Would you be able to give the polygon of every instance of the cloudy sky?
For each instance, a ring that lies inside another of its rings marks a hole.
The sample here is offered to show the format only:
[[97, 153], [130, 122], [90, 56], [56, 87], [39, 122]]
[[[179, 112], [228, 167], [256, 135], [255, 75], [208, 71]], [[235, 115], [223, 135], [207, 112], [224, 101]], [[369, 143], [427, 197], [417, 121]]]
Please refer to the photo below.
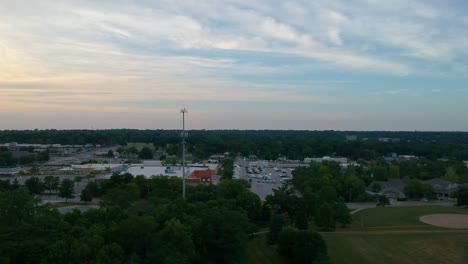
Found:
[[192, 129], [296, 129], [375, 130], [468, 130], [468, 4], [463, 1], [449, 0], [445, 1], [365, 0], [341, 1], [285, 1], [261, 0], [203, 1], [197, 0], [171, 1], [141, 0], [83, 1], [79, 0], [55, 1], [0, 0], [0, 129], [69, 128], [180, 128], [180, 107], [189, 108], [187, 126]]

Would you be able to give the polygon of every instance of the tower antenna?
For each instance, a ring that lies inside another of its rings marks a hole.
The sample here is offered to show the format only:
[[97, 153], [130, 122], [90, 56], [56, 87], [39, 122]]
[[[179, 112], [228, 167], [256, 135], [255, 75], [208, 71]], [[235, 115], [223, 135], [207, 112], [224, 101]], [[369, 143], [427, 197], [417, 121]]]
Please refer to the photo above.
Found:
[[185, 168], [186, 164], [185, 157], [186, 139], [188, 135], [186, 131], [185, 133], [185, 114], [189, 113], [187, 112], [189, 111], [185, 108], [184, 108], [180, 110], [180, 113], [182, 113], [183, 120], [182, 121], [182, 131], [181, 135], [182, 141], [182, 149], [183, 147], [182, 154], [182, 164], [183, 182], [182, 195], [184, 200], [185, 200], [186, 192], [186, 175]]

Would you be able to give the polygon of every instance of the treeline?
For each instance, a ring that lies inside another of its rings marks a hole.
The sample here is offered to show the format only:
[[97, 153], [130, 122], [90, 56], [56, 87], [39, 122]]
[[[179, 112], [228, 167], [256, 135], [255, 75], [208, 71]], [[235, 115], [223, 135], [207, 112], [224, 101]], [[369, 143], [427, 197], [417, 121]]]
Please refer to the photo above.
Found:
[[0, 147], [0, 167], [7, 167], [19, 165], [25, 165], [40, 162], [48, 161], [50, 158], [49, 153], [47, 152], [32, 153], [22, 154], [19, 156], [14, 156], [12, 152], [7, 149], [9, 148], [4, 147]]
[[[242, 130], [189, 130], [188, 149], [197, 159], [204, 159], [215, 153], [223, 153], [227, 151], [231, 153], [240, 153], [245, 156], [254, 154], [263, 159], [274, 160], [281, 156], [285, 156], [291, 159], [302, 159], [306, 157], [318, 157], [327, 155], [348, 157], [354, 159], [373, 159], [391, 153], [414, 155], [435, 159], [444, 157], [460, 160], [468, 159], [468, 133], [464, 132], [370, 132], [336, 131]], [[152, 143], [157, 147], [166, 148], [169, 154], [180, 154], [180, 130], [148, 130], [112, 129], [108, 130], [0, 130], [0, 142], [36, 143], [47, 144], [85, 144], [90, 143], [108, 146], [115, 145], [124, 145], [129, 142], [137, 142]], [[357, 135], [358, 141], [345, 141], [346, 135]], [[400, 140], [394, 142], [381, 142], [377, 138], [391, 138]]]
[[[83, 212], [77, 210], [62, 216], [51, 205], [43, 205], [24, 188], [3, 181], [0, 185], [0, 263], [7, 263], [200, 263], [245, 263], [249, 236], [255, 232], [260, 224], [269, 222], [271, 209], [262, 203], [257, 195], [249, 191], [249, 183], [242, 181], [223, 180], [217, 185], [190, 186], [187, 190], [187, 200], [181, 200], [181, 179], [173, 177], [155, 177], [147, 179], [142, 176], [133, 177], [129, 174], [114, 174], [108, 181], [98, 182], [90, 181], [81, 194], [82, 200], [88, 200], [88, 195], [101, 198], [101, 208]], [[311, 249], [307, 247], [297, 253], [300, 260], [292, 263], [310, 263], [314, 256], [306, 254]], [[311, 231], [305, 235], [319, 236], [322, 242], [313, 252], [318, 255], [326, 257], [326, 246], [318, 233]]]

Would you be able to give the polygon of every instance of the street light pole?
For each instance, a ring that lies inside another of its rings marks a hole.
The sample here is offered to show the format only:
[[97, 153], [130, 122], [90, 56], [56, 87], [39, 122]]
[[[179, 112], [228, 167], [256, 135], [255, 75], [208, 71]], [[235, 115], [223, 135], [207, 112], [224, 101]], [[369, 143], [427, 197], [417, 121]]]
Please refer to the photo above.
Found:
[[186, 184], [185, 161], [185, 156], [186, 140], [187, 134], [185, 131], [185, 114], [189, 112], [188, 111], [186, 108], [184, 108], [180, 110], [180, 113], [182, 113], [183, 120], [182, 125], [183, 125], [183, 129], [181, 134], [182, 140], [182, 149], [183, 147], [182, 154], [182, 164], [183, 182], [182, 195], [184, 200], [185, 200], [186, 192]]

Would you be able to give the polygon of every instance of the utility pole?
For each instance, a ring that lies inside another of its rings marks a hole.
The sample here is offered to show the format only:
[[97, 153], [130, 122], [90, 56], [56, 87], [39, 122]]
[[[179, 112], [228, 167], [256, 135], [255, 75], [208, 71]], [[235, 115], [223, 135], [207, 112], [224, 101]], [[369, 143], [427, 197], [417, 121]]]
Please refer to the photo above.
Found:
[[183, 125], [183, 129], [181, 134], [182, 142], [182, 164], [183, 182], [183, 186], [182, 191], [183, 191], [182, 195], [184, 200], [185, 200], [186, 188], [186, 183], [185, 162], [185, 151], [187, 134], [185, 131], [185, 114], [189, 112], [188, 111], [186, 108], [184, 108], [180, 110], [180, 113], [182, 113], [183, 120], [182, 125]]

